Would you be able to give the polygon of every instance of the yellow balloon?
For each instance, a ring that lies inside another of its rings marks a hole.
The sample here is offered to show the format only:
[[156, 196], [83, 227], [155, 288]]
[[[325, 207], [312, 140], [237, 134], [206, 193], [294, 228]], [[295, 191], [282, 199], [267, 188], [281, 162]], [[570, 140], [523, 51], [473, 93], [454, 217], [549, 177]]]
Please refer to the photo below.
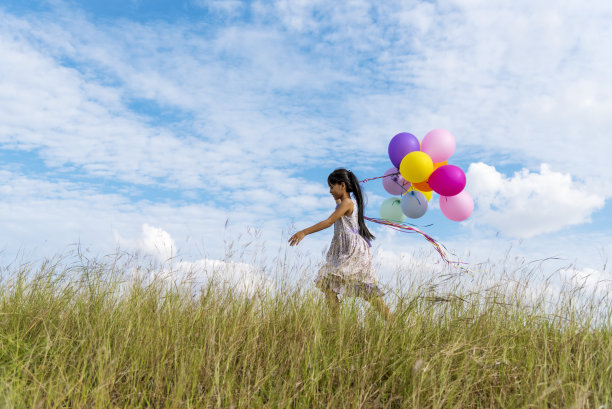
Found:
[[408, 192], [409, 191], [413, 190], [421, 192], [425, 196], [427, 201], [430, 201], [433, 195], [433, 191], [424, 191], [410, 187], [407, 192], [404, 193], [404, 194]]
[[401, 161], [399, 170], [401, 175], [408, 181], [414, 183], [422, 182], [427, 180], [433, 171], [434, 167], [431, 157], [426, 153], [419, 151], [414, 151], [407, 154]]

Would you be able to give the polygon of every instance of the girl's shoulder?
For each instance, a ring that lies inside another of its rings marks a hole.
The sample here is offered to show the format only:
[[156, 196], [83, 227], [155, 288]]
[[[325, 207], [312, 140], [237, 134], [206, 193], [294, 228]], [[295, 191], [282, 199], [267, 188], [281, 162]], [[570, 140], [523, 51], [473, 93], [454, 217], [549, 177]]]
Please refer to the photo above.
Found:
[[353, 198], [349, 197], [349, 198], [342, 199], [341, 203], [346, 203], [348, 209], [344, 216], [348, 216], [352, 215], [353, 211], [354, 211], [356, 206], [355, 201]]

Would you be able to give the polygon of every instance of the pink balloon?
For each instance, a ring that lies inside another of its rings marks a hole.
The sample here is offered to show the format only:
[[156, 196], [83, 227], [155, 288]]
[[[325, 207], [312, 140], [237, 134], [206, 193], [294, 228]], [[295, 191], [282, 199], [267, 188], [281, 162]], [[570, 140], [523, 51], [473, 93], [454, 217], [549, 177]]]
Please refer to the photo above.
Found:
[[432, 159], [434, 163], [442, 162], [447, 160], [451, 157], [455, 150], [456, 145], [454, 136], [448, 131], [444, 129], [434, 129], [425, 135], [421, 144], [421, 151], [427, 153]]
[[440, 196], [439, 203], [441, 211], [448, 219], [459, 222], [467, 219], [472, 214], [474, 207], [474, 203], [472, 197], [464, 190], [458, 194], [450, 197], [444, 196]]
[[[410, 187], [410, 182], [406, 181], [399, 173], [398, 168], [392, 167], [385, 172], [385, 177], [382, 178], [383, 187], [388, 193], [395, 196], [404, 194]], [[399, 174], [392, 176], [388, 176], [395, 173]]]
[[454, 165], [444, 165], [435, 170], [430, 176], [428, 180], [429, 185], [433, 191], [443, 196], [452, 196], [456, 195], [462, 191], [466, 184], [466, 177], [464, 172], [458, 167]]

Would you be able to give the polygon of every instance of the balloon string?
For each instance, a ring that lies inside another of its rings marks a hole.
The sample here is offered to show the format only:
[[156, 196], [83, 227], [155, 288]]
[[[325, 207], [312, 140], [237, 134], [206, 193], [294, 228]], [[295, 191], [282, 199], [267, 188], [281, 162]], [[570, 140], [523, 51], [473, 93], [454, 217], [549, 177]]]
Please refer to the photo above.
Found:
[[359, 181], [359, 183], [364, 183], [369, 181], [392, 176], [399, 175], [400, 173], [401, 172], [398, 172], [394, 173], [381, 176], [370, 178]]
[[398, 231], [406, 233], [416, 233], [420, 235], [430, 242], [430, 243], [438, 253], [442, 259], [446, 264], [458, 269], [472, 276], [473, 272], [464, 266], [468, 263], [450, 260], [446, 254], [446, 247], [419, 229], [414, 227], [408, 226], [403, 223], [395, 223], [383, 219], [371, 218], [364, 216], [364, 219], [379, 224], [384, 225]]
[[[359, 181], [359, 183], [364, 183], [373, 180], [400, 175], [400, 171], [395, 173], [387, 174], [385, 175], [372, 178], [370, 178]], [[398, 186], [404, 190], [404, 193], [408, 192], [408, 189], [403, 185], [397, 182], [397, 180], [393, 180], [394, 183]]]
[[[396, 173], [389, 174], [381, 176], [370, 178], [359, 181], [359, 183], [364, 183], [373, 180], [389, 177], [396, 175], [400, 175], [400, 172], [396, 172]], [[402, 223], [405, 224], [416, 227], [430, 227], [434, 225], [432, 224], [425, 225], [423, 226], [419, 226], [414, 224], [408, 223]]]
[[[467, 268], [463, 266], [468, 263], [450, 260], [446, 254], [447, 249], [443, 244], [439, 243], [433, 238], [416, 227], [418, 226], [408, 223], [396, 223], [384, 219], [372, 218], [364, 216], [365, 219], [371, 222], [383, 225], [404, 233], [417, 233], [426, 239], [435, 249], [446, 264], [458, 269], [472, 276], [473, 272]], [[369, 181], [397, 175], [400, 173], [399, 172], [395, 173], [362, 180], [360, 183], [364, 183]], [[433, 225], [430, 224], [423, 227], [429, 227]]]

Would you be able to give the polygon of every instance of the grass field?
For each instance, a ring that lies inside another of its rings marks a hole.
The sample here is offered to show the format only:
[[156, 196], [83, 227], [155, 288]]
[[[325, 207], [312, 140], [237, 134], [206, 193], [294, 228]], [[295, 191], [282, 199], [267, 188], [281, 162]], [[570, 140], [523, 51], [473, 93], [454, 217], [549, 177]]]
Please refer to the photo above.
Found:
[[61, 261], [7, 268], [3, 273], [0, 296], [0, 408], [19, 408], [377, 408], [612, 408], [612, 311], [606, 297], [591, 296], [580, 289], [566, 286], [553, 304], [529, 290], [529, 278], [517, 285], [455, 285], [439, 286], [413, 282], [389, 299], [395, 317], [387, 323], [362, 303], [345, 299], [339, 316], [331, 316], [322, 296], [310, 288], [278, 284], [274, 291], [244, 294], [210, 281], [196, 291], [179, 286], [168, 286], [168, 280], [148, 279], [157, 267], [134, 268], [133, 264], [116, 259], [88, 260], [82, 257], [70, 262]]

